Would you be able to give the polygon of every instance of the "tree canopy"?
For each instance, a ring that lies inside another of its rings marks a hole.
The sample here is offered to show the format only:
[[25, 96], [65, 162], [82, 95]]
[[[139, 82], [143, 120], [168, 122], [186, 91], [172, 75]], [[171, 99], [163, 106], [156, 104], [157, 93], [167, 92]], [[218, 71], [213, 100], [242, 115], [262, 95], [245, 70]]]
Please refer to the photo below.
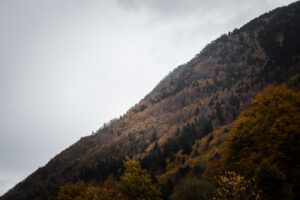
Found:
[[244, 111], [236, 122], [232, 130], [230, 138], [226, 165], [237, 172], [249, 177], [254, 176], [256, 170], [263, 161], [266, 160], [283, 172], [286, 177], [288, 182], [294, 186], [294, 192], [299, 191], [300, 179], [299, 171], [300, 163], [300, 147], [299, 143], [300, 139], [300, 92], [297, 92], [283, 85], [277, 87], [271, 85], [258, 94], [256, 98], [252, 102], [249, 108]]
[[160, 199], [160, 192], [158, 188], [155, 184], [153, 184], [146, 170], [142, 169], [140, 165], [137, 161], [133, 160], [132, 160], [127, 157], [125, 161], [124, 162], [126, 169], [124, 173], [121, 177], [121, 178], [120, 182], [118, 186], [120, 193], [124, 195], [126, 200], [156, 200]]
[[95, 185], [91, 184], [86, 185], [83, 181], [79, 181], [75, 183], [68, 183], [61, 187], [56, 200], [159, 200], [161, 195], [159, 189], [156, 184], [152, 183], [152, 182], [146, 170], [142, 169], [138, 161], [132, 160], [127, 157], [124, 163], [126, 169], [123, 175], [121, 176], [120, 181], [116, 183], [114, 180], [107, 180], [100, 186]]

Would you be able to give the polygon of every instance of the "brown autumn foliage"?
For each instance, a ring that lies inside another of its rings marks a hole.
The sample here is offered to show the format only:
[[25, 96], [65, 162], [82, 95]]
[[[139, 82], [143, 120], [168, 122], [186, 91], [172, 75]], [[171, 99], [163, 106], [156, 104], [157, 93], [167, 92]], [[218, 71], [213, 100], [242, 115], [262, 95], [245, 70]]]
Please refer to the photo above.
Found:
[[270, 86], [258, 94], [256, 98], [251, 103], [250, 107], [244, 111], [236, 122], [231, 132], [226, 163], [226, 167], [233, 169], [248, 177], [254, 177], [256, 171], [260, 164], [265, 160], [274, 165], [287, 177], [287, 181], [293, 188], [295, 195], [299, 196], [299, 186], [300, 182], [299, 169], [300, 148], [299, 144], [300, 140], [300, 92], [297, 92], [283, 85], [278, 87]]
[[[224, 141], [234, 121], [243, 109], [248, 107], [250, 100], [260, 91], [269, 84], [277, 85], [288, 82], [293, 78], [300, 73], [300, 56], [299, 52], [300, 42], [297, 36], [300, 32], [298, 24], [300, 20], [300, 3], [297, 2], [286, 7], [280, 8], [265, 14], [253, 20], [241, 28], [222, 36], [208, 45], [194, 58], [173, 72], [170, 78], [157, 88], [120, 118], [113, 120], [101, 128], [94, 134], [83, 138], [50, 160], [46, 166], [39, 169], [22, 182], [17, 185], [0, 199], [50, 199], [56, 196], [60, 186], [68, 182], [81, 179], [87, 182], [94, 180], [98, 182], [103, 182], [111, 175], [120, 177], [122, 170], [122, 161], [126, 155], [144, 161], [141, 165], [151, 171], [151, 177], [156, 179], [161, 184], [165, 184], [169, 179], [176, 185], [176, 175], [180, 169], [186, 169], [199, 165], [203, 167], [205, 176], [212, 176], [220, 167], [219, 160], [223, 159], [225, 146]], [[212, 126], [213, 132], [203, 131], [203, 123], [205, 119]], [[282, 42], [278, 43], [279, 36], [283, 38]], [[161, 159], [162, 162], [153, 162]]]
[[261, 193], [260, 191], [255, 184], [256, 183], [252, 180], [248, 180], [244, 177], [233, 172], [228, 171], [223, 175], [219, 176], [217, 180], [217, 189], [212, 200], [242, 200], [240, 199], [247, 200], [257, 200], [261, 199]]
[[74, 183], [68, 183], [61, 187], [58, 193], [57, 200], [160, 200], [160, 193], [159, 189], [156, 184], [153, 184], [149, 176], [145, 170], [143, 170], [138, 162], [127, 157], [124, 163], [126, 169], [124, 173], [121, 177], [119, 182], [109, 181], [111, 182], [106, 182], [101, 186], [89, 184], [87, 186], [84, 182], [80, 181]]

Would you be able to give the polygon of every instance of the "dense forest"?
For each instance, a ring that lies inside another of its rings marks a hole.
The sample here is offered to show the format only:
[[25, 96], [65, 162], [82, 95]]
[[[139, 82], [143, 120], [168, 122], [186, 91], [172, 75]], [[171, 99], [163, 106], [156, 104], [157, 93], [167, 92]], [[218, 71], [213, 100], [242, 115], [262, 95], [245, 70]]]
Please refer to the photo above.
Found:
[[122, 199], [126, 200], [147, 199], [181, 200], [254, 199], [270, 200], [279, 199], [300, 199], [300, 90], [300, 7], [300, 2], [296, 2], [291, 5], [273, 10], [251, 21], [242, 27], [220, 37], [209, 44], [190, 61], [176, 68], [168, 75], [143, 99], [125, 114], [105, 124], [94, 134], [84, 137], [49, 161], [47, 165], [39, 169], [2, 196], [1, 200], [11, 200], [16, 199], [25, 200], [52, 199], [65, 200], [72, 199], [95, 200]]
[[[276, 199], [281, 200], [294, 198], [299, 195], [299, 159], [300, 148], [299, 143], [300, 123], [300, 93], [283, 85], [277, 87], [269, 86], [257, 95], [251, 102], [250, 107], [244, 110], [235, 122], [231, 132], [228, 134], [225, 149], [226, 154], [223, 159], [219, 159], [219, 172], [217, 176], [208, 178], [202, 175], [203, 170], [200, 166], [196, 166], [192, 169], [188, 167], [179, 169], [174, 180], [178, 182], [174, 187], [173, 182], [169, 180], [160, 190], [154, 179], [152, 183], [150, 176], [146, 170], [142, 170], [138, 161], [131, 160], [127, 157], [124, 163], [126, 170], [119, 180], [108, 177], [104, 183], [98, 185], [94, 184], [85, 185], [83, 181], [79, 181], [75, 183], [71, 182], [61, 187], [58, 196], [57, 200], [80, 199], [86, 200], [93, 199], [99, 199], [103, 200], [116, 199], [169, 199], [173, 200], [208, 199]], [[165, 163], [159, 163], [164, 159], [156, 142], [152, 152], [153, 156], [157, 158], [157, 167], [165, 168]], [[192, 137], [193, 132], [189, 131], [181, 138]], [[181, 153], [189, 155], [190, 151], [185, 152], [184, 146]], [[158, 168], [146, 166], [153, 170]]]

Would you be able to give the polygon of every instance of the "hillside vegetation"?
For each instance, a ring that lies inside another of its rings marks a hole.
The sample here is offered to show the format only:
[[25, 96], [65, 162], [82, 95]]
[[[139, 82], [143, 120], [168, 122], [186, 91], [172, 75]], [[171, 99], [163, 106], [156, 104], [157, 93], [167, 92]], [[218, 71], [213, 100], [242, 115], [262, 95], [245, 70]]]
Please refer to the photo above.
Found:
[[[176, 185], [172, 190], [172, 181], [164, 185], [163, 188], [169, 185], [170, 200], [209, 199], [277, 199], [279, 200], [295, 198], [299, 196], [299, 157], [300, 149], [299, 145], [300, 129], [300, 93], [282, 86], [277, 87], [269, 86], [257, 95], [248, 108], [244, 110], [235, 122], [231, 131], [227, 137], [228, 141], [225, 144], [225, 160], [219, 159], [220, 173], [214, 179], [210, 180], [202, 174], [203, 170], [199, 166], [192, 169], [187, 168], [178, 171], [175, 178]], [[74, 198], [81, 195], [80, 199], [87, 199], [91, 195], [96, 199], [160, 199], [160, 194], [157, 188], [145, 171], [142, 170], [136, 161], [127, 159], [125, 163], [126, 169], [125, 173], [120, 177], [120, 183], [116, 183], [109, 187], [106, 185], [93, 186], [98, 190], [91, 190], [81, 182], [75, 184], [69, 183], [62, 187], [58, 195], [59, 200], [68, 199], [68, 195]], [[164, 199], [169, 197], [163, 189]], [[82, 193], [82, 188], [85, 188]], [[80, 187], [77, 185], [84, 185]], [[71, 187], [72, 192], [69, 191]]]
[[154, 187], [160, 187], [160, 199], [180, 199], [187, 194], [192, 194], [189, 190], [195, 183], [200, 193], [194, 194], [199, 199], [277, 199], [299, 199], [299, 123], [300, 39], [300, 1], [288, 6], [276, 9], [253, 20], [242, 27], [222, 36], [209, 44], [190, 61], [178, 67], [164, 79], [142, 100], [122, 116], [107, 123], [94, 134], [83, 138], [56, 156], [45, 166], [39, 169], [4, 195], [0, 199], [11, 200], [55, 199], [61, 190], [61, 186], [68, 186], [92, 189], [98, 195], [108, 188], [103, 186], [111, 179], [117, 186], [126, 172], [123, 162], [127, 156], [140, 163], [141, 167], [147, 171]]

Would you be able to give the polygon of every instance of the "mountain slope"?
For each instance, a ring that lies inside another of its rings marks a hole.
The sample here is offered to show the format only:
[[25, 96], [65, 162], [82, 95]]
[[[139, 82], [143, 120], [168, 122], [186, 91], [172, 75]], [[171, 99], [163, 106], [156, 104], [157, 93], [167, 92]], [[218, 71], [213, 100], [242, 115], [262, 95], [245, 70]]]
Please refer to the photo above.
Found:
[[[4, 195], [0, 199], [52, 199], [56, 196], [59, 186], [74, 180], [81, 179], [87, 182], [91, 180], [102, 181], [106, 179], [110, 173], [117, 177], [121, 172], [122, 161], [125, 156], [134, 157], [141, 160], [142, 166], [148, 169], [152, 175], [156, 177], [161, 184], [176, 173], [179, 165], [175, 165], [179, 158], [184, 158], [180, 165], [185, 166], [189, 163], [192, 167], [196, 162], [205, 163], [208, 176], [214, 168], [215, 161], [221, 159], [223, 154], [221, 150], [225, 135], [240, 112], [249, 105], [251, 99], [261, 90], [270, 84], [278, 85], [284, 83], [290, 83], [297, 78], [300, 72], [300, 1], [286, 7], [278, 8], [255, 19], [245, 25], [241, 28], [221, 37], [209, 44], [189, 62], [177, 68], [138, 104], [130, 109], [125, 115], [112, 121], [100, 129], [93, 135], [83, 138], [53, 158], [46, 166], [39, 169]], [[197, 160], [191, 158], [195, 151], [195, 147], [201, 156], [195, 156]]]

